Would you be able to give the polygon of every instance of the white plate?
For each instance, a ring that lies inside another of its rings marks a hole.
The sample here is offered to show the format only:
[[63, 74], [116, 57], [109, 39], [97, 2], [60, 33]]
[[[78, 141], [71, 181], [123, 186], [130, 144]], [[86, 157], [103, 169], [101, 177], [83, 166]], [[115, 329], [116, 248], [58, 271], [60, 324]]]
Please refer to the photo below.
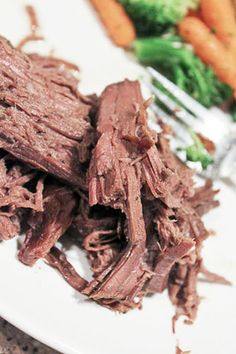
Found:
[[[173, 354], [175, 351], [176, 337], [184, 350], [191, 349], [191, 354], [236, 354], [235, 332], [236, 324], [235, 287], [228, 287], [199, 283], [199, 292], [204, 298], [200, 307], [197, 322], [192, 326], [179, 324], [177, 328], [177, 337], [173, 336], [171, 329], [171, 317], [174, 312], [166, 293], [144, 300], [143, 311], [136, 310], [124, 315], [119, 315], [86, 301], [64, 282], [59, 273], [39, 261], [31, 270], [16, 260], [16, 240], [0, 243], [0, 315], [30, 335], [66, 354]], [[84, 0], [33, 0], [34, 5], [40, 18], [42, 31], [56, 54], [75, 62], [81, 67], [82, 75], [81, 89], [85, 92], [100, 92], [106, 84], [125, 78], [136, 78], [143, 73], [140, 67], [129, 60], [122, 50], [113, 46], [105, 34], [88, 2]], [[236, 255], [235, 214], [236, 195], [223, 186], [220, 194], [221, 206], [207, 217], [208, 226], [216, 230], [217, 235], [206, 242], [204, 253], [208, 267], [224, 275], [232, 281], [236, 283]], [[8, 38], [15, 44], [28, 32], [27, 18], [22, 5], [26, 1], [18, 0], [0, 0], [0, 33]], [[88, 270], [82, 253], [72, 249], [70, 255], [73, 262], [83, 274], [87, 274]], [[78, 254], [82, 263], [78, 263]]]

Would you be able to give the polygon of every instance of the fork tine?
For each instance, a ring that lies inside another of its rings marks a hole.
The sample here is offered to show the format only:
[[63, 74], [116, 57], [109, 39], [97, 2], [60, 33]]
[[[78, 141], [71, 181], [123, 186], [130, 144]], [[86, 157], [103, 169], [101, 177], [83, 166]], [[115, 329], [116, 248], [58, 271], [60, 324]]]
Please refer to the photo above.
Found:
[[204, 118], [209, 117], [209, 111], [203, 106], [198, 102], [195, 100], [184, 91], [157, 71], [151, 67], [148, 67], [147, 69], [150, 75], [156, 80], [163, 85], [164, 88], [170, 92], [187, 108], [192, 112], [199, 118]]
[[[161, 118], [161, 119], [164, 123], [169, 125], [173, 130], [175, 137], [177, 137], [180, 141], [186, 145], [186, 146], [191, 144], [192, 143], [192, 139], [189, 133], [188, 129], [187, 129], [179, 122], [171, 116], [166, 113], [160, 108], [157, 105], [153, 104], [149, 107], [152, 110], [155, 115]], [[151, 123], [150, 127], [156, 129], [156, 127], [157, 123], [151, 121]]]
[[167, 108], [174, 113], [177, 118], [183, 123], [189, 127], [194, 126], [196, 122], [196, 118], [190, 113], [186, 111], [187, 110], [177, 105], [177, 103], [149, 82], [143, 80], [142, 82], [147, 86], [150, 90]]
[[159, 107], [155, 104], [153, 102], [150, 107], [150, 109], [154, 112], [157, 117], [161, 118], [161, 119], [163, 122], [168, 124], [170, 119], [171, 119], [171, 116], [169, 115], [165, 112]]

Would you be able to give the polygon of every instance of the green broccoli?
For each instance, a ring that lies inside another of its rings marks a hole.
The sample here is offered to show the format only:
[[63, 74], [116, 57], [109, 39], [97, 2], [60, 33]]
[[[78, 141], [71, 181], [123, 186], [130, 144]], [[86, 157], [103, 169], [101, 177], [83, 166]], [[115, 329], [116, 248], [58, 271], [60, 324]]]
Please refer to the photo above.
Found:
[[232, 95], [232, 90], [225, 84], [218, 79], [211, 68], [204, 64], [193, 52], [190, 46], [183, 43], [180, 37], [173, 35], [168, 35], [161, 37], [156, 37], [140, 38], [134, 42], [134, 47], [136, 55], [141, 63], [155, 67], [177, 85], [188, 93], [194, 98], [207, 107], [215, 105], [219, 105], [226, 99]]
[[137, 32], [139, 36], [146, 36], [160, 34], [167, 29], [172, 26], [179, 22], [186, 14], [189, 9], [193, 9], [198, 6], [199, 0], [119, 0], [134, 23], [136, 27]]
[[191, 130], [189, 130], [191, 136], [193, 140], [193, 144], [187, 147], [183, 148], [182, 147], [177, 149], [179, 151], [185, 151], [187, 160], [194, 162], [200, 162], [202, 166], [203, 169], [205, 169], [210, 165], [214, 163], [214, 159], [213, 158], [208, 152], [196, 134]]

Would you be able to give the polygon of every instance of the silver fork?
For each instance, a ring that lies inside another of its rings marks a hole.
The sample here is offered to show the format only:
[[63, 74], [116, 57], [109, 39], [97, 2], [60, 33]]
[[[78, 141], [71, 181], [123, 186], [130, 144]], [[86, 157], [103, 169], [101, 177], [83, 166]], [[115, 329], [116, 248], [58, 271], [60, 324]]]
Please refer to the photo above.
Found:
[[[181, 89], [157, 71], [149, 66], [147, 69], [151, 77], [162, 85], [181, 105], [164, 93], [148, 81], [142, 80], [144, 86], [148, 89], [147, 98], [150, 93], [159, 100], [172, 114], [167, 114], [154, 101], [150, 108], [153, 113], [149, 121], [150, 127], [160, 132], [160, 126], [157, 122], [156, 116], [163, 122], [171, 126], [174, 134], [174, 139], [171, 139], [171, 147], [180, 158], [191, 168], [195, 168], [202, 177], [222, 180], [228, 184], [236, 187], [236, 124], [231, 122], [227, 114], [216, 108], [212, 110], [207, 109]], [[177, 147], [186, 147], [194, 143], [190, 131], [193, 131], [198, 134], [199, 133], [214, 143], [215, 147], [215, 151], [213, 155], [214, 163], [205, 170], [201, 168], [199, 163], [186, 161], [186, 155], [177, 151]]]

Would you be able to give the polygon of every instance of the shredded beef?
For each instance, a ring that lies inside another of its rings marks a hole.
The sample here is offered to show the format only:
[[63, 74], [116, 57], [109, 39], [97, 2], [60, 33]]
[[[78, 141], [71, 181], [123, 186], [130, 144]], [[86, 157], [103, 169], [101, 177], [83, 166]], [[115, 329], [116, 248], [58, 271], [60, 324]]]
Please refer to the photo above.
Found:
[[[78, 72], [79, 70], [78, 66], [72, 63], [62, 59], [53, 57], [45, 57], [40, 55], [36, 53], [30, 53], [32, 54], [28, 54], [28, 57], [35, 63], [41, 67], [45, 70], [48, 70], [49, 74], [52, 74], [54, 71], [54, 75], [58, 76], [58, 72], [61, 71], [63, 72], [65, 76], [67, 76], [67, 72], [66, 72], [65, 68], [72, 71]], [[74, 81], [74, 86], [75, 92], [77, 89], [77, 79], [69, 74], [68, 77], [71, 83]], [[86, 102], [86, 98], [84, 97], [84, 98]]]
[[129, 301], [134, 304], [134, 298], [140, 291], [151, 273], [144, 263], [143, 258], [145, 253], [146, 231], [143, 216], [141, 198], [142, 178], [140, 162], [138, 158], [144, 154], [146, 150], [155, 145], [155, 135], [148, 131], [146, 118], [145, 103], [142, 98], [138, 83], [127, 80], [119, 84], [109, 86], [102, 95], [98, 115], [97, 130], [101, 135], [94, 151], [89, 172], [89, 191], [90, 205], [101, 204], [122, 210], [126, 215], [128, 223], [126, 236], [128, 240], [127, 246], [115, 263], [99, 275], [85, 290], [90, 297], [96, 299], [104, 298]]
[[196, 212], [200, 217], [207, 213], [211, 209], [219, 206], [219, 202], [216, 200], [214, 200], [215, 195], [219, 192], [218, 191], [212, 189], [212, 181], [208, 180], [204, 186], [196, 189], [195, 193], [193, 197], [189, 199], [189, 203], [191, 206]]
[[173, 246], [168, 248], [163, 252], [159, 255], [154, 271], [155, 275], [153, 276], [148, 285], [147, 292], [162, 292], [166, 288], [168, 281], [169, 274], [172, 268], [177, 261], [185, 256], [194, 246], [194, 242], [191, 240], [186, 239], [186, 240], [181, 241], [179, 245]]
[[[168, 288], [170, 298], [177, 309], [175, 319], [180, 315], [186, 315], [190, 321], [195, 319], [198, 307], [197, 278], [200, 273], [210, 281], [227, 282], [222, 278], [205, 270], [201, 256], [202, 243], [209, 235], [201, 216], [219, 204], [214, 198], [216, 194], [209, 180], [202, 188], [195, 188], [192, 177], [194, 173], [175, 157], [164, 134], [156, 134], [149, 129], [147, 123], [147, 109], [150, 101], [143, 101], [139, 82], [127, 80], [107, 87], [98, 100], [93, 96], [85, 97], [77, 91], [78, 82], [72, 72], [78, 68], [60, 59], [42, 57], [36, 54], [26, 55], [16, 50], [4, 39], [0, 37], [0, 146], [5, 152], [0, 152], [0, 239], [9, 239], [21, 232], [21, 221], [27, 224], [26, 237], [17, 257], [24, 263], [31, 266], [42, 257], [48, 264], [57, 269], [71, 286], [99, 304], [115, 311], [125, 312], [142, 306], [142, 298], [147, 294], [161, 292]], [[55, 244], [67, 232], [68, 237], [86, 252], [94, 277], [90, 282], [82, 278]], [[48, 180], [37, 169], [54, 176]], [[9, 158], [9, 152], [16, 159]], [[72, 193], [75, 188], [79, 195]]]
[[43, 258], [47, 254], [57, 241], [65, 232], [69, 227], [72, 221], [73, 215], [73, 210], [76, 204], [76, 200], [71, 190], [64, 186], [50, 185], [45, 188], [43, 196], [43, 211], [33, 212], [32, 213], [28, 220], [30, 227], [26, 234], [25, 240], [18, 256], [22, 262], [28, 265], [33, 265], [39, 258]]
[[177, 308], [176, 314], [174, 318], [174, 321], [178, 319], [180, 315], [184, 315], [188, 318], [187, 322], [192, 322], [196, 318], [197, 312], [198, 307], [200, 300], [199, 296], [197, 292], [197, 279], [200, 269], [201, 264], [201, 260], [193, 252], [191, 255], [187, 256], [181, 260], [176, 263], [170, 275], [168, 286], [169, 294], [170, 298], [172, 302]]
[[[13, 160], [9, 155], [5, 155], [0, 160], [0, 240], [5, 240], [10, 239], [17, 235], [21, 232], [21, 220], [25, 210], [29, 210], [42, 211], [43, 209], [42, 201], [43, 181], [38, 175], [37, 172], [22, 164]], [[33, 186], [30, 186], [30, 182], [34, 180]], [[34, 187], [32, 191], [32, 187]]]
[[21, 230], [20, 223], [20, 219], [18, 215], [12, 215], [6, 214], [8, 215], [2, 214], [0, 211], [0, 240], [8, 240], [14, 237], [20, 233], [20, 228]]
[[47, 263], [53, 267], [59, 270], [59, 271], [63, 276], [68, 283], [75, 289], [79, 291], [82, 291], [85, 286], [87, 285], [87, 281], [81, 277], [79, 275], [75, 270], [73, 266], [69, 263], [64, 254], [64, 253], [57, 248], [56, 247], [52, 247], [49, 253], [44, 256]]
[[[85, 279], [80, 276], [72, 265], [67, 259], [64, 253], [54, 246], [50, 251], [45, 257], [45, 261], [51, 266], [59, 271], [67, 282], [76, 290], [84, 294], [84, 289], [88, 283]], [[121, 303], [110, 299], [105, 299], [96, 301], [99, 304], [113, 311], [126, 312], [132, 308], [129, 303], [126, 304], [125, 302]]]
[[35, 58], [31, 59], [26, 55], [14, 49], [4, 38], [0, 38], [0, 147], [9, 152], [21, 160], [36, 168], [51, 174], [70, 183], [77, 188], [86, 189], [85, 174], [86, 170], [83, 165], [89, 158], [89, 153], [93, 138], [93, 132], [89, 120], [89, 114], [91, 107], [78, 92], [77, 87], [78, 82], [65, 67], [60, 70], [58, 65], [46, 66], [44, 61]]
[[203, 278], [200, 278], [200, 280], [211, 283], [214, 283], [226, 285], [232, 285], [232, 283], [224, 277], [217, 274], [208, 270], [202, 265], [201, 264], [200, 273], [202, 276], [203, 274]]
[[[122, 215], [113, 215], [112, 217], [112, 213], [109, 209], [111, 216], [109, 217], [105, 217], [99, 220], [100, 224], [96, 223], [96, 219], [92, 218], [87, 219], [90, 223], [91, 227], [93, 224], [93, 231], [91, 228], [89, 233], [85, 233], [82, 245], [86, 252], [90, 263], [91, 268], [95, 276], [99, 274], [103, 271], [115, 261], [119, 256], [121, 252], [124, 248], [126, 244], [123, 229], [124, 225], [123, 225]], [[83, 219], [80, 225], [83, 229]], [[95, 224], [97, 226], [94, 228]]]
[[[97, 120], [97, 127], [100, 137], [94, 150], [89, 171], [89, 201], [91, 206], [98, 204], [121, 210], [126, 215], [127, 227], [124, 232], [127, 242], [126, 247], [118, 254], [108, 247], [108, 241], [110, 236], [110, 247], [114, 247], [113, 243], [116, 238], [113, 230], [93, 230], [88, 237], [89, 241], [85, 243], [91, 261], [92, 253], [97, 245], [104, 246], [104, 250], [108, 249], [114, 263], [109, 260], [107, 268], [98, 273], [94, 272], [95, 279], [83, 290], [89, 297], [97, 300], [112, 299], [135, 307], [135, 301], [138, 308], [144, 294], [151, 292], [160, 292], [169, 286], [172, 302], [177, 305], [179, 311], [193, 319], [195, 316], [199, 300], [196, 290], [196, 283], [199, 270], [200, 258], [200, 246], [202, 242], [209, 234], [200, 218], [202, 214], [211, 208], [217, 206], [217, 202], [213, 201], [215, 194], [209, 182], [203, 187], [199, 189], [194, 189], [191, 171], [178, 160], [171, 152], [167, 140], [161, 135], [156, 137], [147, 127], [146, 107], [148, 103], [143, 101], [138, 83], [127, 80], [121, 83], [109, 86], [103, 93], [100, 99]], [[174, 298], [172, 289], [172, 281], [182, 275], [181, 267], [187, 269], [183, 284], [179, 288]], [[178, 266], [182, 259], [188, 259], [193, 252], [197, 262]], [[88, 246], [93, 242], [93, 248]], [[179, 268], [173, 273], [172, 269]], [[102, 260], [106, 259], [104, 254]]]

